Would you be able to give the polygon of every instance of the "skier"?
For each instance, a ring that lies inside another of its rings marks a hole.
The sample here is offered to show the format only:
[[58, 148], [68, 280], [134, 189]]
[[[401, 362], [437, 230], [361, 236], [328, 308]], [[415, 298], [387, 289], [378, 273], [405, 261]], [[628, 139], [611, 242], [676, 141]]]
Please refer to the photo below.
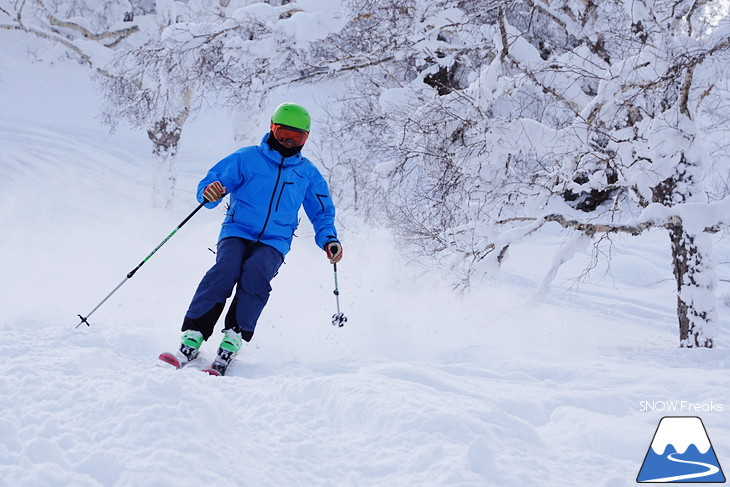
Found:
[[160, 359], [179, 367], [197, 358], [201, 344], [210, 337], [234, 287], [236, 291], [225, 317], [224, 335], [208, 373], [222, 376], [244, 342], [251, 341], [259, 317], [268, 300], [271, 289], [270, 282], [283, 262], [298, 224], [298, 213], [302, 205], [314, 228], [316, 244], [324, 250], [331, 263], [338, 263], [344, 253], [334, 225], [335, 210], [327, 183], [314, 164], [300, 154], [310, 132], [310, 115], [303, 106], [293, 103], [283, 103], [276, 108], [271, 118], [270, 130], [258, 145], [241, 148], [214, 165], [198, 185], [197, 200], [208, 208], [215, 208], [226, 194], [231, 196], [217, 245], [216, 262], [200, 282], [184, 318], [182, 329], [183, 333], [178, 354], [161, 354]]

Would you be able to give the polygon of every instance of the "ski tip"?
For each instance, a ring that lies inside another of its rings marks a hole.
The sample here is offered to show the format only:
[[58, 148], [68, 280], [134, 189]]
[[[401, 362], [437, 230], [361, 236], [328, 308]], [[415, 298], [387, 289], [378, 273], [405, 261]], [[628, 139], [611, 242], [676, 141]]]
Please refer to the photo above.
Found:
[[223, 375], [219, 372], [211, 368], [207, 368], [202, 370], [203, 372], [213, 376], [220, 376]]
[[161, 361], [173, 366], [178, 369], [180, 369], [181, 365], [179, 361], [173, 354], [169, 353], [163, 353], [158, 356]]

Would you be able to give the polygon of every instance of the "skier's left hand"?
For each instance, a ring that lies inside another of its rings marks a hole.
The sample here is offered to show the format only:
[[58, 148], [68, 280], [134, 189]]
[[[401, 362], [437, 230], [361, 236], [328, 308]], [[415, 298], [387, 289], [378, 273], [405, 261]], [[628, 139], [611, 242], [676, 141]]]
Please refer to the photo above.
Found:
[[324, 248], [331, 263], [336, 263], [341, 260], [343, 255], [343, 251], [341, 243], [337, 241], [330, 241], [325, 244]]

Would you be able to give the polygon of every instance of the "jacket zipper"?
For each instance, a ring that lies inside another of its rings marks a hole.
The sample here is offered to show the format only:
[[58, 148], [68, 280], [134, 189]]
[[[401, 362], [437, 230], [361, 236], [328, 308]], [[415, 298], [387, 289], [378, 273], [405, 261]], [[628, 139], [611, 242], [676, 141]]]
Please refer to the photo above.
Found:
[[275, 206], [275, 211], [278, 212], [283, 193], [287, 185], [292, 185], [295, 183], [284, 181], [282, 185], [277, 201], [276, 208]]
[[278, 169], [277, 177], [270, 201], [267, 215], [261, 231], [256, 239], [259, 241], [264, 233], [271, 215], [272, 210], [275, 197], [276, 197], [276, 192], [281, 176], [284, 161], [285, 157], [284, 159], [283, 155]]

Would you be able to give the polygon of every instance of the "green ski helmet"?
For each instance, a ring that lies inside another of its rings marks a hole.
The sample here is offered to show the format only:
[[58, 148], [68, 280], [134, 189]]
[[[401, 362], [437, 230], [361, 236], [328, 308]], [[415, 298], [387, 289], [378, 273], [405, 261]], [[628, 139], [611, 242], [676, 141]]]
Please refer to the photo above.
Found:
[[298, 104], [286, 102], [279, 105], [275, 110], [271, 118], [271, 124], [284, 125], [309, 132], [310, 131], [311, 121], [308, 111], [302, 106]]

